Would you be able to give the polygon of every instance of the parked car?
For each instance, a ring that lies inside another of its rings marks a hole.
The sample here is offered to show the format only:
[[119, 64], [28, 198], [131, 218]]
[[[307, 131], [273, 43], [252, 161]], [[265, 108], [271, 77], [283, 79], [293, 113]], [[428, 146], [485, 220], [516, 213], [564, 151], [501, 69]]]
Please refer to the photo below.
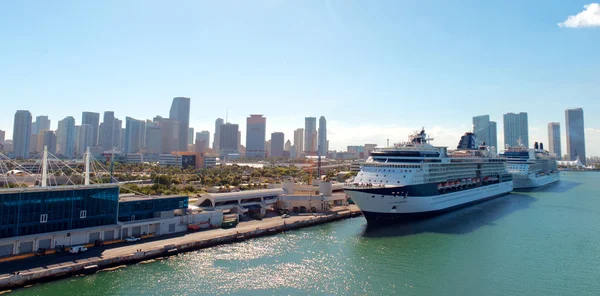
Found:
[[291, 216], [288, 214], [283, 214], [281, 217], [285, 219], [285, 218], [289, 218]]
[[125, 239], [127, 243], [128, 242], [134, 242], [139, 241], [142, 239], [139, 237], [130, 236]]
[[76, 254], [84, 252], [88, 250], [85, 246], [74, 246], [69, 249], [69, 252], [72, 254]]

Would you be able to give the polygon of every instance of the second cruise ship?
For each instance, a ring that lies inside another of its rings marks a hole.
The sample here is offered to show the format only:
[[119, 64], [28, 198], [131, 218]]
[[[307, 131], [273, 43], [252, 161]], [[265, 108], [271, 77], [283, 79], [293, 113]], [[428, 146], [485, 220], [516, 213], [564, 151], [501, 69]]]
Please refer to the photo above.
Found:
[[506, 170], [506, 159], [497, 157], [490, 147], [481, 146], [477, 148], [475, 135], [470, 132], [463, 134], [456, 150], [448, 151], [446, 147], [433, 146], [429, 143], [432, 139], [426, 136], [425, 129], [410, 136], [409, 141], [373, 151], [361, 168], [353, 183], [346, 185], [345, 191], [360, 209], [369, 224], [383, 224], [429, 217], [507, 194], [513, 189], [512, 175]]
[[507, 149], [501, 156], [507, 157], [507, 170], [513, 175], [514, 189], [524, 189], [535, 188], [559, 181], [560, 174], [557, 168], [556, 156], [543, 149], [543, 144], [535, 142], [534, 149], [530, 149], [522, 145], [519, 140], [519, 145], [515, 147], [507, 147]]

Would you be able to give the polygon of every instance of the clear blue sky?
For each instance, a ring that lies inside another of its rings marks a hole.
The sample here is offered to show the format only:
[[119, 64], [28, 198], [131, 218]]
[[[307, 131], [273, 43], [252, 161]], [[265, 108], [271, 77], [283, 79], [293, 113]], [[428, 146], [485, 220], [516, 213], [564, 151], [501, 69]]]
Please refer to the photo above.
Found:
[[329, 121], [330, 148], [339, 150], [350, 144], [404, 140], [407, 131], [426, 126], [441, 144], [456, 146], [459, 135], [470, 128], [472, 115], [490, 114], [498, 123], [500, 145], [502, 141], [502, 113], [524, 111], [529, 113], [530, 141], [547, 141], [546, 124], [551, 121], [561, 121], [564, 147], [564, 108], [584, 107], [588, 155], [600, 155], [600, 66], [600, 27], [572, 28], [557, 26], [569, 16], [579, 14], [593, 0], [425, 1], [149, 1], [31, 1], [0, 1], [0, 128], [12, 134], [13, 115], [17, 109], [28, 109], [35, 115], [50, 115], [54, 129], [58, 120], [72, 114], [79, 124], [82, 111], [114, 110], [119, 118], [127, 116], [143, 119], [167, 115], [172, 97], [187, 96], [192, 98], [191, 124], [198, 130], [214, 130], [214, 120], [229, 111], [229, 120], [245, 130], [245, 117], [252, 112], [267, 116], [267, 132], [283, 131], [289, 139], [294, 128], [303, 127], [305, 116], [326, 116]]

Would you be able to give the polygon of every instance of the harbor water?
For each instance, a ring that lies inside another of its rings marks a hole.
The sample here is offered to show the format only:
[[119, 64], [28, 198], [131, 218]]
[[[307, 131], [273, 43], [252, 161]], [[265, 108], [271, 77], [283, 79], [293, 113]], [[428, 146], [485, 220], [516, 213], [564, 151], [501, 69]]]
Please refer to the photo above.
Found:
[[139, 264], [122, 269], [80, 277], [75, 277], [16, 290], [10, 295], [299, 295], [582, 295], [598, 295], [600, 291], [600, 192], [598, 188], [600, 172], [561, 172], [561, 182], [531, 191], [519, 192], [442, 216], [420, 222], [375, 229], [368, 228], [363, 217], [356, 218], [179, 255], [149, 264]]

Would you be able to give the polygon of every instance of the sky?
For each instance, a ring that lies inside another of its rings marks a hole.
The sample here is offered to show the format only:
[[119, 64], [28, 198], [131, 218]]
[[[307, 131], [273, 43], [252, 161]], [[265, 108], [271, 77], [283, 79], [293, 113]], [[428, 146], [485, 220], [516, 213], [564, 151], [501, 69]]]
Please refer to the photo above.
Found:
[[291, 140], [294, 129], [304, 127], [304, 117], [327, 117], [330, 149], [345, 150], [347, 145], [404, 141], [412, 131], [424, 127], [437, 145], [456, 146], [461, 134], [472, 129], [472, 116], [487, 114], [498, 123], [498, 143], [503, 146], [502, 114], [509, 112], [528, 112], [530, 141], [547, 142], [547, 122], [561, 122], [563, 152], [566, 152], [565, 108], [584, 108], [587, 156], [600, 156], [600, 66], [600, 5], [592, 0], [422, 1], [356, 1], [352, 0], [286, 1], [273, 0], [237, 1], [130, 1], [116, 0], [94, 1], [29, 1], [0, 1], [0, 128], [11, 138], [15, 110], [28, 109], [34, 116], [49, 115], [54, 129], [60, 119], [73, 115], [79, 124], [82, 111], [114, 111], [118, 118], [150, 119], [157, 115], [168, 116], [172, 97], [182, 96], [191, 97], [191, 127], [214, 132], [214, 122], [217, 116], [239, 124], [245, 144], [245, 118], [250, 114], [264, 114], [267, 118], [267, 133], [281, 131]]

